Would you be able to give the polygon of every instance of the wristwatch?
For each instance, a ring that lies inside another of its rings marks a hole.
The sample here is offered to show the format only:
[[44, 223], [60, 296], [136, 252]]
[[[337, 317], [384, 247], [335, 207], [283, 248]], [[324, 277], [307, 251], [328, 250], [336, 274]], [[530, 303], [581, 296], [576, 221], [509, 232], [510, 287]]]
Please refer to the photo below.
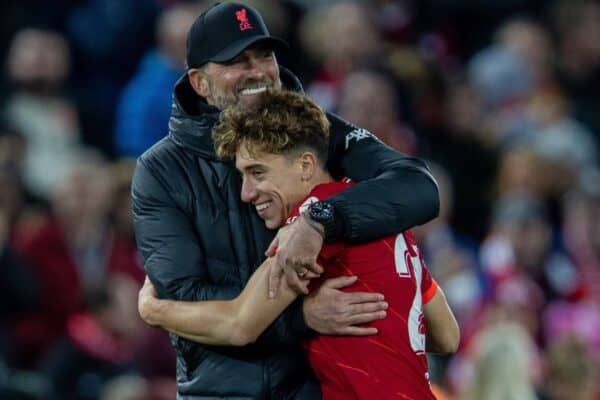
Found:
[[334, 208], [332, 204], [325, 201], [319, 201], [312, 204], [309, 209], [308, 215], [311, 220], [319, 223], [323, 226], [324, 230], [324, 238], [325, 242], [330, 243], [335, 240], [336, 227], [335, 220], [335, 215]]

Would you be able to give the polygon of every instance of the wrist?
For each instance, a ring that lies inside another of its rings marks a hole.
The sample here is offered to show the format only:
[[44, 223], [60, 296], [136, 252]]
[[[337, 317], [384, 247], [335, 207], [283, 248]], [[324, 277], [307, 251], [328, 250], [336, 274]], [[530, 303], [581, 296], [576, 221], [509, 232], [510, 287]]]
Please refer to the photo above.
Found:
[[304, 220], [309, 226], [311, 228], [315, 231], [324, 239], [325, 239], [325, 230], [323, 226], [323, 225], [316, 221], [312, 220], [310, 216], [306, 210], [305, 212], [301, 213], [301, 216]]
[[314, 331], [313, 325], [312, 327], [311, 325], [311, 321], [309, 317], [309, 314], [308, 309], [310, 306], [310, 301], [311, 301], [310, 297], [304, 297], [302, 303], [302, 307], [301, 305], [303, 319], [305, 324], [307, 328], [313, 331]]
[[323, 238], [326, 243], [333, 243], [339, 236], [338, 228], [341, 225], [335, 220], [340, 218], [339, 217], [335, 210], [333, 204], [327, 201], [318, 201], [311, 205], [307, 212], [307, 219], [309, 219], [313, 222], [319, 224], [323, 231]]
[[143, 306], [140, 311], [141, 318], [149, 325], [154, 326], [161, 326], [161, 322], [160, 320], [162, 301], [153, 297], [152, 299], [148, 299], [143, 302]]

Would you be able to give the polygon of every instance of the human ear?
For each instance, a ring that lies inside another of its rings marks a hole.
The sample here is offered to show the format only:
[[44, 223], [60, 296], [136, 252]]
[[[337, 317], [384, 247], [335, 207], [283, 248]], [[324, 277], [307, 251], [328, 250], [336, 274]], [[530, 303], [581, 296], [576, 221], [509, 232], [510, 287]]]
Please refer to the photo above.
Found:
[[312, 178], [315, 173], [317, 166], [317, 160], [315, 156], [312, 152], [303, 152], [299, 159], [301, 170], [301, 177], [302, 181], [308, 181]]
[[208, 79], [206, 75], [202, 70], [193, 68], [187, 71], [188, 78], [191, 85], [195, 92], [202, 97], [206, 98], [209, 96], [210, 92], [208, 83]]

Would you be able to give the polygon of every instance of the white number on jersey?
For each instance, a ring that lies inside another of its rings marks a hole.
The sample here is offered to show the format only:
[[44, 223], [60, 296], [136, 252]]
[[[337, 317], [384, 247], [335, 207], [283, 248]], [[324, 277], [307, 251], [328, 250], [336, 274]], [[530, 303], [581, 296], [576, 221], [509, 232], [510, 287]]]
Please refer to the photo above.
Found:
[[[416, 286], [415, 295], [413, 299], [408, 318], [408, 331], [411, 347], [416, 354], [425, 353], [425, 333], [421, 328], [423, 319], [421, 285], [423, 272], [423, 268], [417, 247], [414, 245], [410, 252], [407, 246], [409, 246], [403, 233], [396, 236], [394, 252], [396, 271], [401, 278], [406, 278], [413, 279]], [[417, 255], [411, 257], [411, 253]]]

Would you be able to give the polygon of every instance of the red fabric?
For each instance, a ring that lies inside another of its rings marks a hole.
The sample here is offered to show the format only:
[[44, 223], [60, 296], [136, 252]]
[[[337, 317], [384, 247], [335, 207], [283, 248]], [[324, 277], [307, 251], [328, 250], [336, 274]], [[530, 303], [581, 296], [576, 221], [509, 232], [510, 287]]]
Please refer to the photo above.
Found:
[[[357, 283], [343, 290], [349, 292], [362, 291], [383, 293], [389, 305], [387, 318], [368, 324], [378, 329], [379, 334], [369, 337], [330, 336], [318, 336], [304, 344], [310, 362], [321, 383], [324, 400], [360, 398], [369, 399], [434, 399], [428, 379], [427, 364], [424, 350], [425, 340], [425, 329], [422, 308], [422, 296], [431, 291], [435, 284], [425, 266], [413, 235], [408, 231], [363, 245], [351, 246], [338, 243], [324, 246], [319, 257], [319, 262], [326, 270], [321, 278], [311, 283], [311, 291], [327, 279], [343, 275], [357, 275]], [[294, 221], [303, 205], [327, 198], [351, 186], [349, 182], [337, 182], [317, 186], [291, 214], [288, 223]]]
[[[62, 230], [56, 221], [49, 218], [44, 225], [34, 234], [18, 236], [15, 246], [31, 264], [39, 277], [41, 309], [36, 313], [23, 316], [16, 324], [16, 334], [25, 355], [25, 362], [34, 362], [53, 342], [64, 334], [68, 317], [73, 313], [81, 311], [83, 296], [83, 288], [77, 267], [67, 247]], [[106, 271], [109, 275], [114, 274], [122, 274], [132, 277], [141, 284], [144, 278], [144, 273], [138, 259], [136, 247], [133, 240], [129, 241], [112, 238], [107, 248], [107, 260]]]
[[112, 335], [102, 328], [98, 322], [88, 313], [73, 314], [68, 320], [67, 329], [67, 333], [69, 338], [75, 347], [80, 351], [92, 357], [113, 363], [123, 363], [132, 359], [131, 345], [127, 342]]

